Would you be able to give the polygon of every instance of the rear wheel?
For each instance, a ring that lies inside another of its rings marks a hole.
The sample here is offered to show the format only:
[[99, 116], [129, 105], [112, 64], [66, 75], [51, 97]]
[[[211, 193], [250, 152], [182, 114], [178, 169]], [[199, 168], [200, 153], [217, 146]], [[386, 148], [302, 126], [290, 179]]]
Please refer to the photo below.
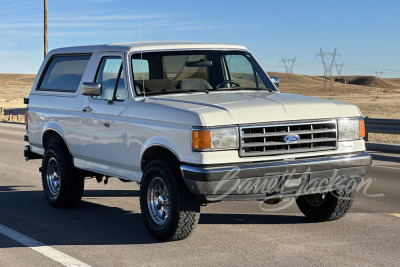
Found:
[[169, 241], [180, 240], [185, 238], [192, 234], [197, 225], [200, 215], [200, 202], [195, 197], [187, 188], [179, 172], [175, 170], [172, 166], [161, 160], [155, 160], [148, 165], [143, 175], [140, 191], [140, 204], [144, 223], [151, 234], [158, 239], [164, 241]]
[[84, 178], [77, 169], [73, 166], [72, 159], [69, 153], [65, 150], [61, 144], [49, 146], [46, 150], [42, 162], [42, 166], [41, 170], [42, 174], [42, 183], [46, 199], [53, 207], [64, 208], [74, 207], [78, 204], [82, 196], [84, 188]]
[[338, 219], [344, 216], [350, 209], [354, 199], [354, 190], [351, 188], [343, 188], [335, 191], [310, 195], [300, 196], [295, 200], [299, 208], [305, 216], [314, 221], [329, 221]]

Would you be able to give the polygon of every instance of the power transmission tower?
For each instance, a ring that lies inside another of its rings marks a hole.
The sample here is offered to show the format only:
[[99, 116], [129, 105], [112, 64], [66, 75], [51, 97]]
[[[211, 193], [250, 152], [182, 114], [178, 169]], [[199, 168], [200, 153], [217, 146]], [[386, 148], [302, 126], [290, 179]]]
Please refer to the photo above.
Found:
[[280, 60], [280, 63], [283, 63], [285, 67], [286, 71], [286, 73], [292, 73], [292, 71], [293, 67], [296, 62], [296, 57], [292, 59], [286, 59], [282, 57], [282, 60]]
[[332, 77], [332, 69], [333, 65], [335, 62], [335, 58], [341, 55], [336, 53], [337, 48], [335, 48], [333, 52], [323, 52], [322, 48], [320, 48], [320, 53], [316, 56], [320, 56], [324, 67], [324, 82], [322, 91], [325, 92], [327, 88], [327, 84], [329, 80], [329, 82], [330, 92], [334, 92], [334, 87]]
[[375, 71], [376, 75], [376, 77], [381, 78], [383, 73], [383, 71]]
[[343, 63], [337, 64], [336, 62], [335, 64], [336, 69], [337, 73], [337, 76], [341, 76], [341, 72], [344, 65]]
[[48, 51], [48, 42], [47, 25], [47, 0], [44, 0], [44, 58], [47, 55]]

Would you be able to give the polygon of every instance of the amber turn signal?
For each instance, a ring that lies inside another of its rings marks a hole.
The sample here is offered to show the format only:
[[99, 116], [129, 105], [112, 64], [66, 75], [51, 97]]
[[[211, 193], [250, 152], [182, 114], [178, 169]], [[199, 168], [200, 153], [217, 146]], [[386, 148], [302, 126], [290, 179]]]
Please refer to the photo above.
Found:
[[192, 146], [194, 150], [198, 150], [211, 149], [211, 130], [201, 130], [193, 129], [192, 132]]
[[359, 119], [359, 124], [360, 138], [364, 138], [365, 136], [365, 124], [363, 119], [361, 119], [360, 121]]

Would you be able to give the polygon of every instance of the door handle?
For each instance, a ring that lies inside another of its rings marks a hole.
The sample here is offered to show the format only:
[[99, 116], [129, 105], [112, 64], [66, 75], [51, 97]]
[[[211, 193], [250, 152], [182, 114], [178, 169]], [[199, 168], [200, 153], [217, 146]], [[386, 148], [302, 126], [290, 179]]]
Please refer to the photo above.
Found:
[[87, 106], [83, 108], [82, 111], [86, 113], [87, 112], [92, 112], [92, 108], [89, 106]]

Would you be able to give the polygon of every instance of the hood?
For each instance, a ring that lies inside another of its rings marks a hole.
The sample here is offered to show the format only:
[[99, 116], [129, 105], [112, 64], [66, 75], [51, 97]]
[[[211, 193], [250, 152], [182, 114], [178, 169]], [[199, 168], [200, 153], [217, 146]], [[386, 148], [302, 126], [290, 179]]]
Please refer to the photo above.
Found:
[[205, 126], [229, 125], [234, 124], [245, 124], [274, 122], [293, 120], [306, 120], [361, 116], [360, 112], [358, 108], [352, 104], [306, 96], [275, 92], [261, 91], [243, 91], [227, 92], [221, 91], [219, 92], [201, 93], [166, 95], [148, 98], [147, 101], [156, 104], [193, 112], [198, 114], [203, 119]]

